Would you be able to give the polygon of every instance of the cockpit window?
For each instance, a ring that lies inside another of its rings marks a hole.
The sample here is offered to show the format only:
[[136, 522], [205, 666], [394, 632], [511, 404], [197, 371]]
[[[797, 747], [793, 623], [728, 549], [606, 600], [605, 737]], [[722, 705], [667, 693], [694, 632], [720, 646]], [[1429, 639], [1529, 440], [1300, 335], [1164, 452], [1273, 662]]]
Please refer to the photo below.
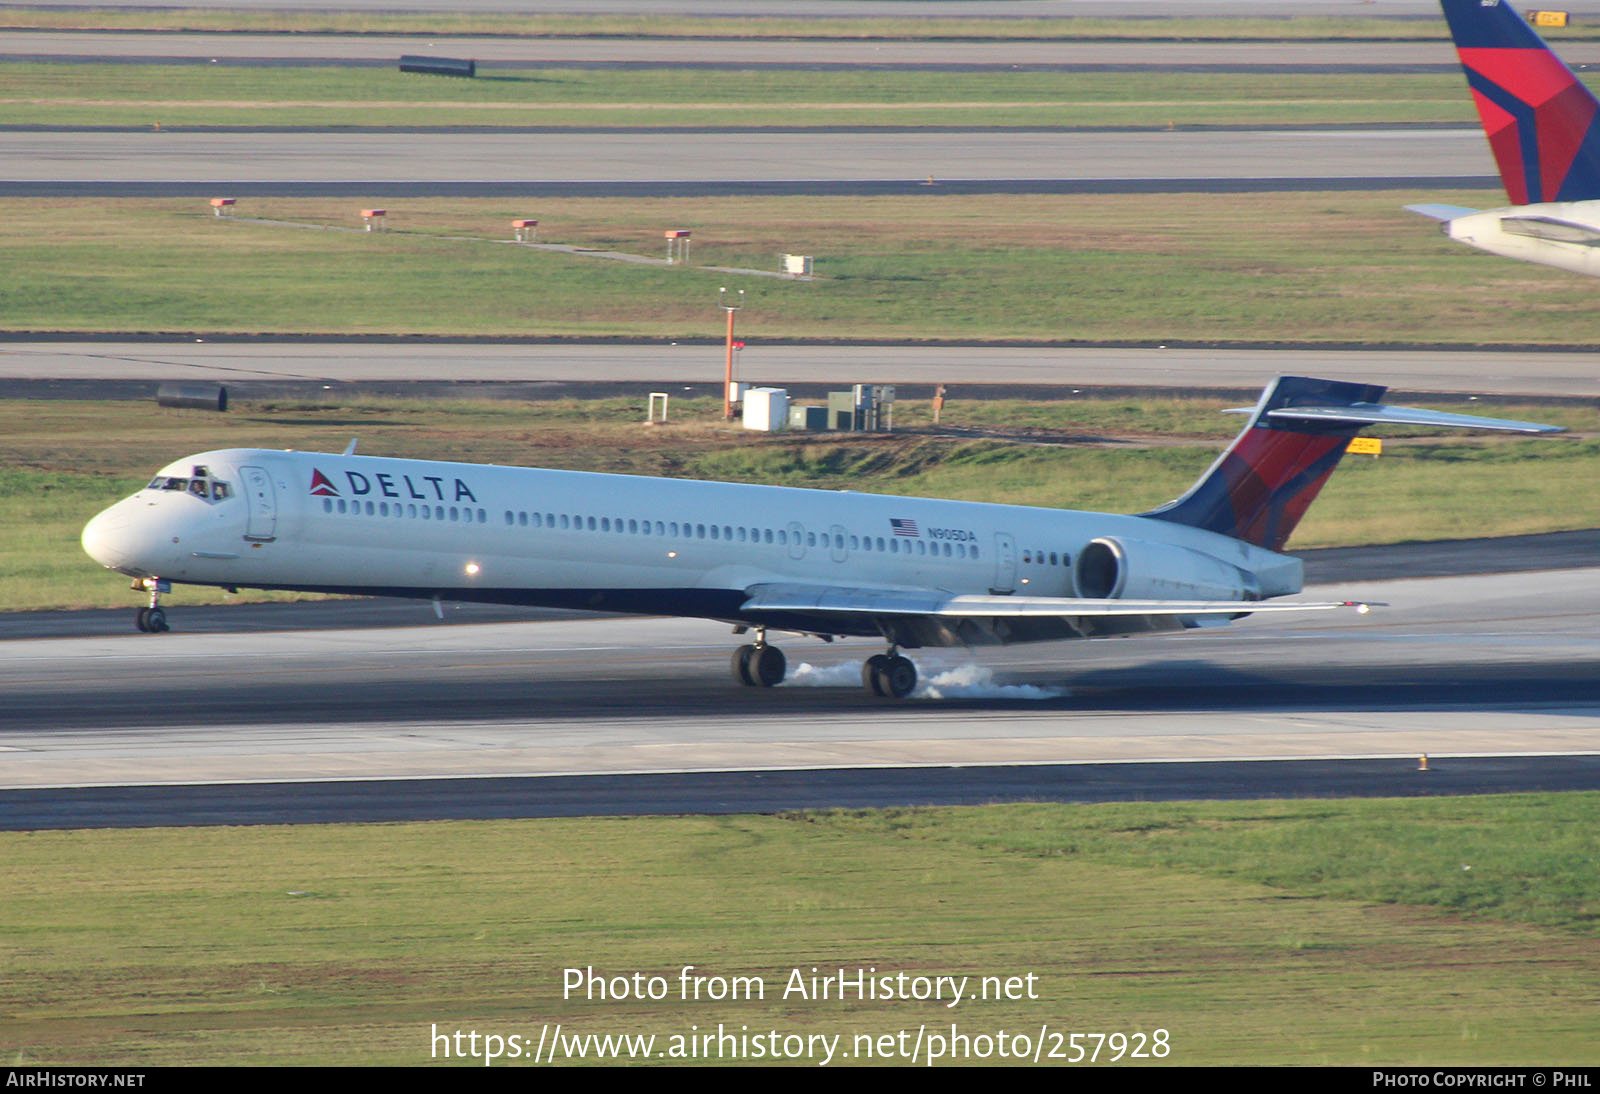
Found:
[[210, 502], [222, 501], [232, 496], [230, 484], [203, 477], [158, 476], [149, 483], [148, 489], [173, 492], [186, 492], [200, 499]]

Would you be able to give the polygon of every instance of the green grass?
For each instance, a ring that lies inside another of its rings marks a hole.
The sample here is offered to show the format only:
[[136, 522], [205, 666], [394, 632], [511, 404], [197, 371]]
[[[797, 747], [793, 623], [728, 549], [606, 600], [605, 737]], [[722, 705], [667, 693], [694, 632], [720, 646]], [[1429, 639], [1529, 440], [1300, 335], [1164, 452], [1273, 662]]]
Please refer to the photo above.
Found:
[[[7, 1064], [412, 1064], [428, 1062], [433, 1028], [536, 1038], [546, 1022], [572, 1033], [689, 1034], [691, 1027], [844, 1036], [926, 1031], [1170, 1031], [1171, 1064], [1595, 1064], [1600, 1007], [1594, 793], [1458, 799], [981, 808], [717, 817], [0, 834], [0, 1003]], [[875, 968], [879, 974], [1033, 977], [1037, 998], [959, 1004], [781, 999], [791, 973]], [[675, 993], [663, 1002], [563, 999], [564, 970], [593, 968], [599, 976], [662, 975]], [[675, 995], [683, 965], [703, 975], [759, 977], [765, 1000], [696, 1003]]]
[[668, 339], [719, 334], [717, 290], [731, 275], [697, 268], [645, 267], [503, 245], [512, 217], [538, 216], [542, 240], [656, 255], [664, 225], [694, 230], [696, 264], [772, 269], [783, 251], [814, 254], [818, 281], [730, 280], [748, 293], [740, 332], [753, 343], [769, 337], [960, 338], [1159, 342], [1178, 341], [1600, 345], [1600, 314], [1588, 306], [1588, 281], [1559, 271], [1488, 256], [1445, 240], [1427, 222], [1399, 208], [1420, 198], [1484, 203], [1491, 195], [1448, 193], [1173, 195], [1154, 203], [1144, 196], [1016, 195], [776, 199], [387, 199], [378, 191], [365, 200], [255, 198], [240, 202], [241, 216], [359, 227], [358, 209], [372, 200], [386, 204], [393, 232], [379, 233], [305, 231], [215, 218], [201, 199], [0, 199], [0, 330], [538, 335], [630, 335]]
[[[643, 402], [629, 399], [536, 403], [478, 400], [340, 399], [236, 403], [226, 416], [163, 411], [148, 403], [0, 401], [0, 610], [125, 606], [135, 601], [124, 580], [106, 572], [80, 551], [77, 538], [91, 515], [145, 483], [160, 467], [187, 454], [226, 446], [340, 451], [353, 435], [367, 454], [735, 481], [1118, 512], [1148, 509], [1178, 496], [1214, 459], [1240, 422], [1216, 412], [1224, 403], [1205, 399], [1086, 399], [1026, 404], [950, 399], [943, 420], [952, 429], [984, 430], [1004, 422], [999, 439], [965, 439], [931, 432], [926, 403], [909, 401], [896, 412], [904, 432], [891, 437], [761, 435], [722, 427], [719, 401], [679, 400], [670, 428], [645, 427]], [[1497, 406], [1492, 413], [1565, 425], [1579, 436], [1528, 440], [1398, 437], [1379, 459], [1348, 457], [1290, 543], [1290, 549], [1552, 531], [1600, 526], [1600, 442], [1582, 436], [1600, 431], [1600, 411], [1585, 407]], [[246, 590], [236, 598], [217, 590], [179, 587], [167, 600], [173, 605], [291, 598]]]
[[934, 72], [917, 70], [523, 69], [495, 72], [486, 68], [476, 80], [448, 80], [371, 68], [279, 68], [21, 63], [0, 64], [0, 103], [9, 124], [122, 126], [176, 128], [199, 125], [715, 126], [874, 125], [1060, 126], [1242, 124], [1476, 123], [1461, 77], [1453, 73], [1367, 75], [1354, 85], [1348, 76], [1299, 73], [1265, 74], [1213, 73]]

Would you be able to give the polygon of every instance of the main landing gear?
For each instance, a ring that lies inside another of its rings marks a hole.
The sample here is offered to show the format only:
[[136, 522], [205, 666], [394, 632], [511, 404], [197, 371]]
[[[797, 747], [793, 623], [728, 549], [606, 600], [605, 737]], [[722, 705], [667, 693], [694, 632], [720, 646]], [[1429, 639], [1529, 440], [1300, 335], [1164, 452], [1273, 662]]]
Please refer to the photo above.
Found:
[[875, 655], [867, 659], [862, 665], [862, 683], [869, 691], [878, 696], [902, 699], [910, 695], [917, 685], [917, 674], [915, 666], [911, 660], [898, 653], [896, 648], [892, 647], [889, 652]]
[[[786, 673], [786, 659], [780, 648], [767, 644], [764, 630], [758, 628], [756, 641], [738, 648], [732, 655], [731, 666], [733, 677], [746, 687], [775, 687], [783, 681]], [[906, 698], [915, 690], [918, 680], [916, 668], [912, 661], [899, 653], [897, 647], [892, 646], [888, 652], [872, 656], [864, 662], [861, 672], [863, 686], [876, 696], [898, 699]]]
[[137, 591], [149, 591], [149, 606], [138, 610], [136, 617], [136, 626], [139, 631], [146, 633], [164, 633], [170, 630], [165, 611], [159, 605], [160, 594], [171, 586], [157, 578], [136, 579], [131, 587]]
[[757, 628], [757, 642], [739, 647], [733, 654], [731, 666], [734, 677], [745, 686], [774, 687], [783, 681], [786, 673], [786, 658], [779, 648], [767, 644], [764, 628]]

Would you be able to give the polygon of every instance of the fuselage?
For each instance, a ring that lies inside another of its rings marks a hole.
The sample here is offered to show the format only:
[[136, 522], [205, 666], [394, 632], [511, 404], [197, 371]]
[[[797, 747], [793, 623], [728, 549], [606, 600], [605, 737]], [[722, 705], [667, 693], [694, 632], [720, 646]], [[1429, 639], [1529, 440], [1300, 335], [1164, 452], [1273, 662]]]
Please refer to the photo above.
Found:
[[1485, 210], [1454, 218], [1441, 225], [1443, 232], [1451, 238], [1479, 249], [1502, 256], [1555, 267], [1590, 276], [1600, 276], [1600, 200], [1574, 202], [1555, 202]]
[[[1131, 516], [859, 493], [345, 455], [237, 449], [199, 453], [164, 467], [149, 486], [94, 517], [82, 533], [85, 550], [104, 565], [129, 575], [197, 584], [461, 600], [696, 616], [762, 625], [769, 621], [741, 609], [751, 587], [783, 583], [1036, 596], [1082, 596], [1079, 558], [1088, 543], [1108, 537], [1192, 556], [1238, 577], [1238, 589], [1201, 589], [1199, 595], [1256, 600], [1300, 591], [1299, 561], [1225, 536], [1180, 524]], [[1183, 567], [1151, 576], [1141, 595], [1195, 596]], [[813, 628], [819, 632], [877, 634], [880, 628], [864, 617], [855, 626], [835, 618]], [[1127, 621], [1122, 630], [1153, 629]]]

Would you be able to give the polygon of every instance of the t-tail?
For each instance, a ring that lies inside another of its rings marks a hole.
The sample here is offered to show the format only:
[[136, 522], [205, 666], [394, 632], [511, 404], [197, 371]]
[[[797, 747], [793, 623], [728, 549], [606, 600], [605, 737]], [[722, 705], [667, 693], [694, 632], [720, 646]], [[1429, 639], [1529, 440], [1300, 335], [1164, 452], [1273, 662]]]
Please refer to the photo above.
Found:
[[1254, 408], [1234, 412], [1251, 414], [1250, 422], [1200, 480], [1182, 498], [1141, 516], [1197, 527], [1279, 552], [1344, 455], [1350, 441], [1367, 426], [1385, 424], [1455, 427], [1530, 433], [1560, 432], [1560, 428], [1532, 423], [1385, 405], [1379, 402], [1387, 390], [1384, 386], [1287, 376], [1270, 383]]
[[1476, 106], [1511, 204], [1519, 205], [1600, 199], [1600, 103], [1506, 0], [1440, 0]]

